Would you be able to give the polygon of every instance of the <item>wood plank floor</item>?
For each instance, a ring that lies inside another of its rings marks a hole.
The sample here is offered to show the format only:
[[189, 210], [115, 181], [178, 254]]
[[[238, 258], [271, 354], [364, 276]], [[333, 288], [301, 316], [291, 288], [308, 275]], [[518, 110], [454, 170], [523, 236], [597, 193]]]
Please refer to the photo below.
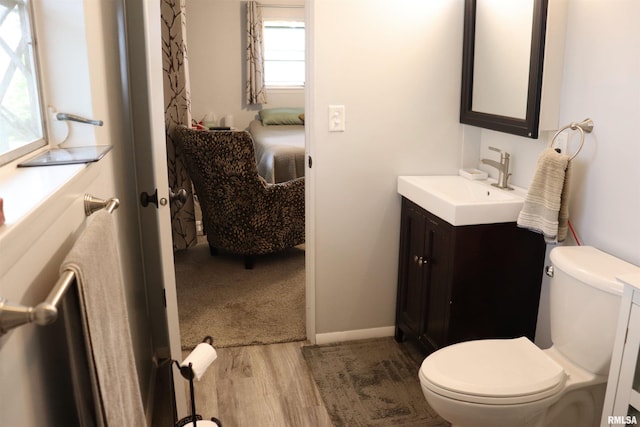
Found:
[[196, 411], [206, 419], [217, 417], [225, 427], [333, 427], [316, 386], [300, 351], [305, 342], [290, 343], [222, 348], [217, 349], [218, 358], [205, 373], [199, 382], [194, 382]]

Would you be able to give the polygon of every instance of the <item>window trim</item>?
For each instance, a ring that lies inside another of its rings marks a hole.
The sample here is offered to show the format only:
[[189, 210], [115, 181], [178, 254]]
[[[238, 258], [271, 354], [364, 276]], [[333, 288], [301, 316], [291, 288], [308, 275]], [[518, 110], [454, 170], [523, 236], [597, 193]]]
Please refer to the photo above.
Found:
[[44, 98], [42, 74], [39, 57], [37, 33], [35, 22], [35, 14], [33, 8], [33, 2], [30, 0], [25, 0], [28, 17], [27, 24], [30, 38], [27, 43], [30, 47], [33, 64], [36, 90], [40, 112], [40, 124], [42, 132], [42, 137], [25, 144], [17, 148], [0, 155], [0, 167], [35, 151], [49, 144], [48, 139], [46, 113]]

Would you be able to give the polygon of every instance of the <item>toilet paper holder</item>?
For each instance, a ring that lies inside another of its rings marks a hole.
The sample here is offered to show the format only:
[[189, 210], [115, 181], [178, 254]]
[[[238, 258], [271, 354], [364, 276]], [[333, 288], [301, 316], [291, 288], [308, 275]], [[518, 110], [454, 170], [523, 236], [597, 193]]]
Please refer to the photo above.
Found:
[[194, 379], [198, 381], [208, 367], [217, 357], [216, 351], [213, 347], [213, 338], [210, 336], [206, 336], [201, 343], [197, 345], [191, 353], [181, 362], [173, 360], [172, 362], [176, 364], [182, 376], [189, 381], [191, 406], [191, 415], [183, 418], [176, 423], [176, 427], [182, 427], [192, 425], [195, 427], [200, 427], [215, 426], [222, 427], [221, 421], [215, 417], [211, 417], [210, 421], [204, 420], [196, 413], [194, 386]]

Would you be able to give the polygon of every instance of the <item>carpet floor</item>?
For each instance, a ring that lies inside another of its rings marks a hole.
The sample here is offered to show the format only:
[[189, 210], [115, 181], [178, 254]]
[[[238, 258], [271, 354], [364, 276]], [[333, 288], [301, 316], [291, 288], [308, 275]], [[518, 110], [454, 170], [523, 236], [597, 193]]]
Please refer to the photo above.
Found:
[[207, 335], [214, 337], [214, 347], [226, 347], [306, 340], [305, 319], [305, 253], [303, 245], [277, 253], [256, 257], [254, 270], [245, 270], [242, 257], [221, 254], [211, 257], [207, 243], [199, 243], [195, 247], [175, 253], [176, 282], [181, 338], [183, 350], [193, 349]]
[[438, 416], [427, 403], [423, 395], [418, 377], [421, 357], [414, 354], [403, 344], [399, 344], [392, 338], [381, 338], [333, 344], [308, 346], [302, 348], [302, 352], [320, 392], [334, 427], [374, 427], [385, 426], [420, 427], [443, 427], [451, 425]]

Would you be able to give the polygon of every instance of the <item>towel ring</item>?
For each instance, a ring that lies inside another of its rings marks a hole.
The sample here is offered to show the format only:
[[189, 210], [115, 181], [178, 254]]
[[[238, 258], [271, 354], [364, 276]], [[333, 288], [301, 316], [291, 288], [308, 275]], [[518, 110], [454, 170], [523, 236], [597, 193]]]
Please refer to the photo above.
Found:
[[552, 138], [549, 147], [553, 147], [556, 137], [564, 131], [568, 129], [574, 130], [578, 130], [581, 135], [581, 139], [580, 144], [576, 152], [571, 156], [569, 160], [573, 160], [578, 154], [581, 150], [583, 146], [585, 138], [585, 133], [591, 133], [593, 129], [594, 125], [593, 120], [588, 118], [579, 123], [573, 122], [565, 126], [556, 132]]

